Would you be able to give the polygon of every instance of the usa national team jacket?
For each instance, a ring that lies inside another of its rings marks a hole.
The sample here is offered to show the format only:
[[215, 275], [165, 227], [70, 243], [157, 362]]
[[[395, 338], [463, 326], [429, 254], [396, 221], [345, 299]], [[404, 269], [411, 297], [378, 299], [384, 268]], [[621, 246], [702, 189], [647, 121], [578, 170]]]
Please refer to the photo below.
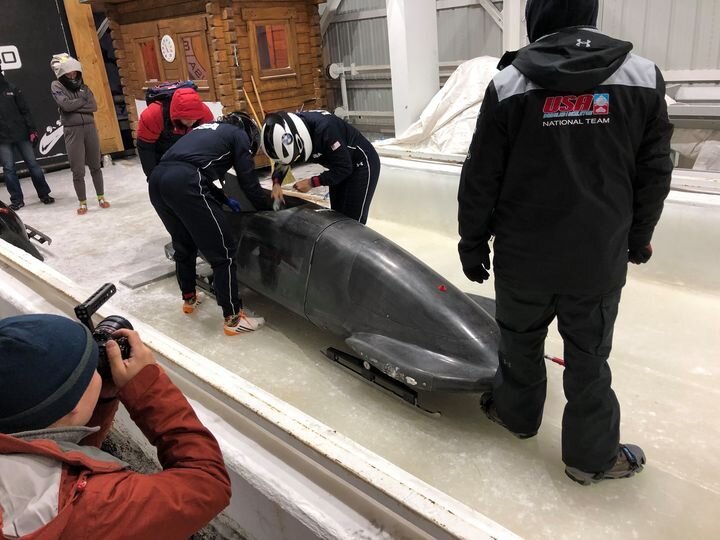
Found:
[[460, 256], [465, 269], [480, 265], [490, 237], [495, 236], [493, 264], [496, 278], [514, 286], [542, 292], [593, 294], [606, 292], [625, 283], [628, 250], [649, 244], [670, 186], [672, 163], [669, 156], [672, 127], [668, 120], [663, 77], [651, 61], [630, 53], [632, 44], [614, 39], [588, 28], [566, 28], [502, 58], [500, 70], [487, 88], [462, 174], [458, 196], [459, 208]]

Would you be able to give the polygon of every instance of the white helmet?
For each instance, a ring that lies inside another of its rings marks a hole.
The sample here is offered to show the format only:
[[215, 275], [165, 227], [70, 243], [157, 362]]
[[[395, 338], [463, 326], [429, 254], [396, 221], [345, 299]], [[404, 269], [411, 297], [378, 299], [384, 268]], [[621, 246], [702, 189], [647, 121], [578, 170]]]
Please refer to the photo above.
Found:
[[265, 119], [261, 133], [263, 148], [270, 159], [283, 164], [290, 164], [299, 160], [305, 161], [309, 160], [312, 154], [312, 139], [309, 131], [303, 120], [296, 114], [284, 112], [269, 113]]

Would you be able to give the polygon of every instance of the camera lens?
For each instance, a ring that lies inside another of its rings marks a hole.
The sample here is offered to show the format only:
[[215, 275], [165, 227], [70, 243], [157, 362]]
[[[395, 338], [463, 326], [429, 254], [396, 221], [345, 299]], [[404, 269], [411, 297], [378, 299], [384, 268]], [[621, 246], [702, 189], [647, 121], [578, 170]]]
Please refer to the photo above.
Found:
[[113, 315], [106, 318], [99, 323], [93, 332], [93, 337], [98, 344], [99, 352], [98, 365], [97, 369], [102, 378], [108, 380], [112, 377], [108, 360], [105, 346], [108, 340], [114, 340], [120, 348], [122, 358], [125, 359], [129, 358], [130, 352], [130, 347], [127, 338], [123, 337], [116, 338], [112, 338], [112, 334], [118, 330], [123, 329], [133, 329], [132, 324], [126, 319], [120, 316]]

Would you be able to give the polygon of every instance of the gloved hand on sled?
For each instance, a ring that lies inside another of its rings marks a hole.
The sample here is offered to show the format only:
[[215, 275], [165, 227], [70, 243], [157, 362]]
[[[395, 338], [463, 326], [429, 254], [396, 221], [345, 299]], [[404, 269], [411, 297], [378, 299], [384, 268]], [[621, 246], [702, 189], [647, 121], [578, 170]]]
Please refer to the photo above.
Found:
[[233, 213], [239, 213], [242, 211], [240, 203], [235, 199], [228, 197], [226, 202], [227, 206], [231, 209]]

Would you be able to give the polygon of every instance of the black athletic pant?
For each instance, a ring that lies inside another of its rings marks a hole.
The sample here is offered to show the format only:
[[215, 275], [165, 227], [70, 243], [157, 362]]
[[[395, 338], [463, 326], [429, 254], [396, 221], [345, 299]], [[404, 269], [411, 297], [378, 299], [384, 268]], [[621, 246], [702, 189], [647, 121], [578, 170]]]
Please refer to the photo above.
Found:
[[149, 193], [151, 202], [172, 239], [177, 279], [184, 297], [196, 291], [196, 260], [199, 250], [213, 269], [213, 285], [217, 301], [226, 317], [240, 312], [242, 305], [238, 292], [235, 257], [237, 248], [237, 242], [220, 206], [210, 193], [199, 170], [191, 165], [183, 162], [171, 161], [159, 163], [149, 178]]
[[525, 433], [536, 432], [541, 423], [546, 393], [546, 376], [544, 354], [544, 344], [549, 325], [557, 315], [559, 331], [563, 339], [565, 367], [563, 381], [567, 401], [562, 421], [562, 457], [566, 465], [588, 472], [601, 472], [610, 469], [615, 463], [618, 454], [620, 413], [619, 404], [611, 387], [611, 373], [607, 360], [611, 350], [614, 325], [618, 311], [621, 289], [602, 295], [581, 296], [540, 293], [514, 289], [496, 280], [496, 319], [501, 331], [500, 364], [495, 378], [493, 394], [498, 414], [511, 431]]
[[348, 146], [352, 154], [354, 168], [351, 176], [339, 184], [330, 186], [330, 194], [331, 208], [343, 214], [364, 224], [367, 220], [369, 209], [378, 181], [380, 170], [380, 158], [371, 144], [354, 147]]

